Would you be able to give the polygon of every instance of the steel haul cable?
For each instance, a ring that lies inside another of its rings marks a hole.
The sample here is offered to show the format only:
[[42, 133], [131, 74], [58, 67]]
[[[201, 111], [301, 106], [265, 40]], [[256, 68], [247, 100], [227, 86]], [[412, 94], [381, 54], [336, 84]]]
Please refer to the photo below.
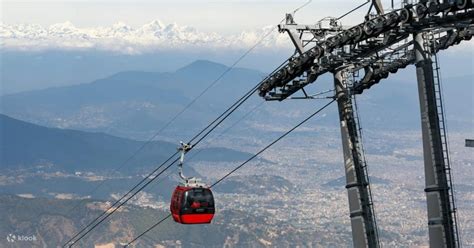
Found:
[[[274, 30], [270, 30], [259, 40], [251, 47], [247, 50], [229, 67], [223, 72], [209, 85], [198, 95], [191, 100], [188, 104], [175, 115], [163, 126], [154, 134], [146, 141], [122, 163], [117, 167], [110, 172], [109, 175], [115, 172], [118, 172], [134, 158], [148, 145], [160, 134], [167, 128], [180, 116], [187, 110], [200, 98], [208, 91], [214, 86], [241, 61], [251, 52], [267, 38]], [[87, 195], [91, 195], [97, 191], [106, 181], [104, 180], [95, 187]], [[72, 213], [80, 205], [80, 201], [76, 205], [69, 210], [68, 215]]]
[[[105, 211], [91, 222], [84, 228], [80, 231], [64, 244], [64, 246], [68, 246], [70, 247], [76, 243], [111, 215], [143, 189], [156, 179], [160, 175], [166, 170], [179, 160], [179, 158], [177, 158], [157, 175], [153, 177], [152, 176], [175, 156], [180, 152], [176, 151], [176, 152], [143, 179]], [[236, 102], [213, 121], [196, 135], [193, 137], [189, 143], [193, 142], [195, 139], [200, 138], [195, 142], [194, 146], [198, 144], [206, 137], [216, 128], [229, 116], [249, 98], [256, 90], [259, 84], [255, 86]], [[125, 198], [130, 194], [131, 194], [124, 202], [120, 202]], [[140, 187], [148, 178], [149, 181]], [[132, 194], [131, 193], [138, 188], [139, 189]], [[207, 132], [203, 135], [201, 135], [205, 132]]]
[[[139, 183], [134, 186], [133, 190], [128, 192], [118, 200], [110, 207], [106, 210], [100, 215], [91, 222], [66, 243], [62, 246], [64, 247], [68, 246], [71, 247], [93, 230], [100, 224], [104, 221], [137, 194], [145, 187], [149, 184], [168, 169], [175, 163], [180, 159], [176, 158], [173, 162], [155, 176], [151, 178], [147, 177]], [[134, 190], [140, 186], [145, 180], [149, 179], [149, 181], [143, 185], [136, 191], [128, 197], [125, 201], [121, 202], [127, 196]], [[158, 171], [157, 170], [162, 167], [160, 166], [154, 171]]]
[[[303, 120], [295, 126], [283, 134], [263, 148], [256, 153], [248, 159], [236, 167], [218, 180], [209, 187], [211, 188], [215, 186], [224, 180], [236, 171], [238, 170], [265, 151], [279, 141], [312, 118], [313, 117], [318, 114], [334, 102], [336, 100], [335, 98], [329, 102], [312, 114]], [[162, 223], [170, 217], [171, 217], [171, 214], [168, 214], [153, 225], [134, 238], [134, 239], [127, 243], [124, 247], [126, 247], [133, 243], [147, 233]]]
[[[248, 112], [243, 116], [240, 118], [233, 124], [227, 128], [221, 133], [215, 138], [218, 138], [222, 136], [234, 127], [244, 119], [248, 117], [251, 114], [259, 107], [264, 103], [264, 101], [254, 107]], [[186, 160], [190, 161], [195, 157], [203, 151], [201, 150], [200, 150], [188, 159]], [[162, 222], [164, 221], [171, 216], [170, 213], [169, 215], [153, 226], [150, 230], [154, 228], [153, 227], [158, 225]], [[144, 236], [146, 236], [145, 233]]]
[[[115, 203], [82, 229], [63, 245], [64, 247], [68, 246], [71, 247], [91, 231], [122, 206], [132, 198], [140, 191], [144, 188], [143, 186], [137, 191], [126, 199], [123, 203], [119, 203], [148, 179], [150, 180], [145, 187], [151, 182], [157, 178], [157, 176], [150, 179], [150, 177], [154, 174], [175, 156], [179, 153], [176, 152], [138, 183], [130, 190], [118, 200]], [[243, 96], [239, 99], [207, 126], [194, 136], [189, 143], [193, 141], [198, 138], [199, 140], [195, 142], [194, 146], [199, 143], [205, 138], [227, 118], [231, 114], [247, 100], [250, 98], [257, 89], [260, 83], [258, 83]], [[175, 159], [172, 163], [165, 168], [159, 175], [169, 168], [179, 159]], [[202, 134], [206, 132], [202, 137], [199, 138]], [[117, 203], [120, 205], [116, 207]], [[99, 221], [98, 224], [94, 222]], [[280, 66], [284, 64], [284, 61]], [[267, 76], [264, 80], [269, 77]], [[84, 231], [85, 233], [81, 235]], [[103, 218], [100, 220], [98, 219]]]
[[[110, 207], [106, 210], [99, 216], [82, 229], [63, 245], [65, 247], [69, 245], [70, 247], [78, 241], [72, 241], [77, 237], [83, 232], [85, 231], [103, 216], [106, 214], [113, 208], [123, 199], [135, 189], [144, 182], [157, 171], [161, 168], [176, 155], [179, 153], [175, 151], [175, 153], [153, 171], [146, 177], [137, 184], [128, 192], [117, 201]], [[233, 104], [225, 111], [212, 122], [198, 133], [198, 134], [193, 137], [190, 142], [194, 141], [197, 138], [203, 133], [212, 125], [216, 123], [220, 118], [225, 117], [220, 121], [208, 132], [206, 136], [219, 125], [226, 118], [232, 113], [250, 97], [257, 89], [260, 83], [251, 89], [243, 96], [239, 99]], [[270, 75], [283, 65], [286, 62], [282, 62], [278, 68], [276, 69], [266, 77], [263, 80], [267, 79]], [[199, 143], [205, 136], [203, 136], [197, 143]]]
[[[166, 170], [170, 168], [172, 165], [178, 161], [178, 158], [176, 159], [155, 177], [149, 178], [161, 168], [175, 156], [180, 152], [177, 151], [164, 162], [149, 174], [118, 200], [101, 214], [97, 217], [85, 227], [82, 229], [63, 245], [63, 248], [67, 246], [71, 247], [90, 232], [127, 202], [132, 198], [140, 191], [148, 185], [153, 181]], [[239, 99], [233, 104], [225, 111], [207, 126], [203, 129], [191, 139], [190, 143], [196, 139], [201, 135], [208, 129], [209, 129], [194, 145], [193, 147], [202, 141], [206, 137], [216, 128], [231, 114], [254, 94], [260, 84], [258, 83], [243, 96]], [[131, 193], [147, 180], [147, 178], [151, 180], [147, 183], [130, 196], [122, 203], [119, 203], [127, 196]], [[263, 80], [267, 78], [275, 71], [285, 63], [284, 61], [281, 65], [266, 77]], [[214, 125], [210, 130], [209, 128], [213, 125]], [[117, 203], [119, 205], [116, 207]], [[98, 219], [103, 218], [100, 220]], [[94, 222], [99, 221], [96, 223]]]
[[[203, 91], [181, 111], [162, 128], [146, 142], [130, 157], [125, 161], [122, 165], [115, 169], [116, 172], [123, 167], [126, 163], [132, 159], [148, 144], [152, 142], [152, 140], [172, 122], [195, 102], [199, 98], [213, 86], [233, 68], [239, 62], [254, 49], [267, 37], [272, 33], [272, 30], [265, 35], [253, 46], [248, 50], [230, 67], [225, 71], [210, 85]], [[75, 244], [77, 242], [71, 242], [95, 222], [99, 220], [103, 216], [111, 209], [114, 208], [117, 203], [125, 198], [130, 192], [134, 190], [153, 174], [157, 171], [176, 155], [180, 152], [176, 152], [159, 166], [151, 173], [137, 184], [128, 192], [112, 205], [112, 206], [97, 217], [85, 227], [63, 245], [66, 246], [70, 243]], [[217, 122], [222, 116], [226, 115], [225, 118], [235, 111], [236, 104], [238, 108], [243, 102], [242, 99], [247, 100], [257, 89], [260, 83], [255, 86], [248, 92], [230, 107], [225, 111], [205, 128], [201, 130], [198, 134], [193, 137], [189, 143], [193, 142], [197, 138], [206, 131], [209, 127]], [[96, 187], [92, 192], [96, 191], [105, 181], [104, 181]], [[197, 143], [198, 143], [208, 135], [204, 135]], [[215, 126], [211, 131], [215, 129], [224, 119]], [[79, 203], [72, 209], [73, 210], [79, 206]], [[227, 114], [232, 107], [234, 109], [228, 114]], [[282, 66], [285, 63], [283, 62], [278, 68]]]
[[[151, 176], [175, 156], [179, 152], [177, 152], [171, 156], [151, 173], [143, 179], [110, 207], [101, 214], [64, 244], [63, 247], [67, 246], [71, 247], [101, 223], [109, 216], [114, 213], [117, 209], [123, 205], [166, 170], [170, 168], [178, 159], [174, 161], [163, 170], [156, 176], [154, 177], [117, 207], [114, 206], [123, 199]], [[129, 158], [120, 166], [114, 170], [116, 171], [121, 168], [144, 148], [148, 144], [163, 130], [188, 108], [199, 98], [231, 70], [238, 63], [262, 42], [267, 37], [274, 31], [270, 30], [254, 45], [241, 56], [209, 86], [174, 117], [161, 129], [146, 142]], [[198, 144], [200, 142], [221, 123], [251, 96], [257, 89], [260, 84], [259, 82], [256, 86], [234, 104], [194, 137], [193, 137], [189, 143], [193, 141], [227, 112], [231, 108], [237, 104], [237, 106], [233, 109], [221, 120], [194, 144]], [[279, 66], [263, 80], [267, 79], [273, 73], [286, 63], [286, 61]], [[295, 13], [310, 3], [310, 1], [301, 6], [292, 12]], [[104, 214], [108, 214], [101, 220], [92, 226], [94, 222], [101, 218]], [[90, 228], [87, 232], [81, 235], [78, 239], [74, 240], [81, 233]], [[92, 192], [96, 191], [104, 182], [101, 182]], [[286, 19], [283, 19], [279, 22], [281, 23]], [[113, 208], [112, 212], [107, 212]], [[77, 208], [78, 204], [73, 209]]]
[[[227, 128], [217, 136], [209, 140], [208, 141], [206, 145], [209, 145], [211, 142], [212, 141], [223, 136], [223, 135], [229, 131], [233, 128], [243, 120], [253, 113], [256, 109], [262, 105], [265, 101], [263, 101], [256, 105], [248, 112]], [[190, 161], [197, 156], [204, 150], [201, 149], [199, 150], [187, 159], [188, 163]]]

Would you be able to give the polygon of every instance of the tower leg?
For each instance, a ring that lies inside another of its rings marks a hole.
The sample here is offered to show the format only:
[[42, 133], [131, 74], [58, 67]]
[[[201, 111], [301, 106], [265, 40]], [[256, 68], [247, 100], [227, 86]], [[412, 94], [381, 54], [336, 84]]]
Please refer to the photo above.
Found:
[[417, 75], [421, 117], [421, 125], [423, 146], [425, 181], [425, 188], [427, 203], [427, 207], [429, 234], [429, 243], [431, 248], [444, 247], [456, 247], [456, 239], [452, 214], [452, 206], [450, 200], [450, 189], [447, 174], [447, 167], [445, 163], [445, 157], [440, 127], [439, 111], [436, 100], [436, 91], [435, 82], [433, 74], [433, 67], [431, 58], [424, 48], [423, 34], [415, 34], [416, 71]]
[[375, 218], [373, 213], [370, 189], [368, 181], [368, 176], [364, 167], [364, 163], [362, 157], [362, 150], [359, 144], [360, 141], [358, 135], [357, 124], [354, 118], [354, 112], [352, 104], [352, 99], [347, 90], [347, 79], [343, 70], [339, 70], [334, 75], [334, 79], [339, 112], [342, 141], [346, 178], [346, 186], [348, 195], [353, 242], [353, 246], [357, 248], [362, 247], [379, 247]]

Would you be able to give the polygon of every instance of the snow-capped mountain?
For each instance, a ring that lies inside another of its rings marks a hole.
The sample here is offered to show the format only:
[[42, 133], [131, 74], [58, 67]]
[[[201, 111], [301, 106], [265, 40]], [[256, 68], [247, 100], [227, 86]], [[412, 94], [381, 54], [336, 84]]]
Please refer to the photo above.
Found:
[[17, 50], [74, 49], [96, 49], [131, 54], [154, 50], [177, 49], [181, 50], [205, 48], [212, 49], [221, 48], [240, 49], [254, 46], [267, 33], [272, 32], [260, 43], [260, 47], [273, 48], [287, 47], [289, 43], [286, 35], [279, 34], [274, 26], [265, 27], [259, 30], [245, 31], [237, 35], [224, 36], [216, 33], [200, 31], [188, 26], [181, 26], [177, 24], [165, 24], [157, 19], [140, 27], [132, 27], [122, 22], [106, 27], [93, 27], [87, 28], [77, 27], [70, 22], [54, 24], [47, 27], [35, 24], [20, 24], [12, 25], [0, 23], [0, 49]]

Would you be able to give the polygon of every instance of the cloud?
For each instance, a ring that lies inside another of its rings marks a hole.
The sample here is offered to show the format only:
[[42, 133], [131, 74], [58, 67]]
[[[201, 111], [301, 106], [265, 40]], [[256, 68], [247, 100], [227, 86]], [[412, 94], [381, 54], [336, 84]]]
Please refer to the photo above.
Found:
[[111, 26], [103, 27], [80, 28], [69, 22], [59, 23], [46, 27], [35, 24], [18, 24], [14, 25], [0, 24], [0, 46], [2, 50], [23, 50], [27, 51], [50, 50], [85, 50], [92, 49], [110, 51], [128, 54], [138, 54], [152, 51], [163, 50], [224, 49], [244, 49], [254, 46], [267, 32], [272, 33], [262, 41], [259, 47], [269, 49], [287, 48], [291, 45], [286, 35], [277, 33], [276, 27], [267, 26], [258, 30], [245, 31], [237, 35], [221, 35], [217, 33], [199, 31], [192, 27], [175, 24], [165, 24], [157, 19], [138, 28], [131, 27], [122, 21]]

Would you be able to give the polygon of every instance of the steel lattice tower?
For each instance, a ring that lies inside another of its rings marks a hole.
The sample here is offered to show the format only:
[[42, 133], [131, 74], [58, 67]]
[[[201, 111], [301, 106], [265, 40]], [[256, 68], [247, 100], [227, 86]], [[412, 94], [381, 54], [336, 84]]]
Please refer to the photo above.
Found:
[[[295, 46], [295, 54], [259, 85], [259, 94], [267, 100], [304, 99], [315, 99], [317, 94], [309, 96], [304, 87], [315, 82], [319, 76], [328, 72], [334, 74], [335, 97], [338, 103], [344, 159], [353, 241], [354, 247], [379, 247], [376, 221], [373, 207], [368, 175], [358, 128], [357, 114], [352, 106], [351, 97], [364, 92], [390, 75], [412, 64], [416, 66], [420, 106], [422, 130], [429, 238], [430, 247], [460, 247], [453, 187], [441, 90], [437, 52], [471, 39], [474, 33], [474, 0], [440, 0], [404, 1], [401, 8], [385, 13], [379, 0], [373, 0], [364, 22], [351, 27], [344, 27], [337, 21], [348, 14], [335, 18], [326, 18], [315, 24], [304, 25], [295, 23], [292, 14], [287, 14], [286, 23], [279, 25], [280, 32], [286, 32]], [[351, 75], [361, 74], [360, 80], [348, 83]], [[291, 97], [300, 90], [304, 95], [300, 97]], [[369, 12], [373, 7], [377, 13]]]

